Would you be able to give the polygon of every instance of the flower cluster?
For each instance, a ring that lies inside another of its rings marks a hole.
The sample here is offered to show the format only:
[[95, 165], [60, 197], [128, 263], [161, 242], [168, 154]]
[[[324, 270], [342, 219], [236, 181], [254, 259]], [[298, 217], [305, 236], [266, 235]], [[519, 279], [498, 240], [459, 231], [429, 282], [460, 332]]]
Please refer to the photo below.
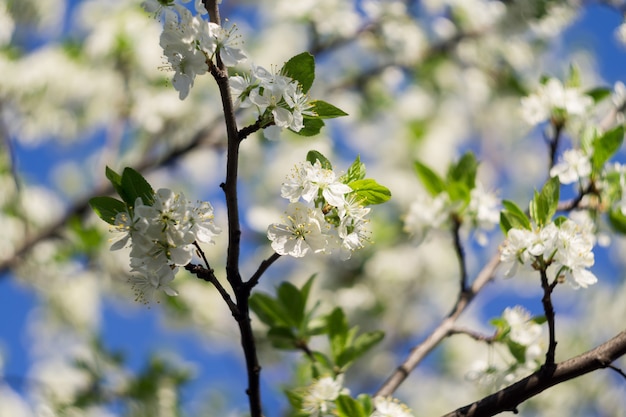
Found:
[[498, 359], [503, 361], [487, 363], [479, 361], [474, 364], [473, 369], [468, 376], [470, 379], [477, 380], [490, 385], [494, 385], [498, 387], [512, 383], [513, 381], [534, 371], [540, 366], [543, 349], [543, 342], [542, 337], [543, 329], [540, 323], [543, 319], [531, 317], [530, 313], [520, 306], [506, 308], [500, 317], [491, 321], [498, 328], [492, 344], [493, 348], [505, 347], [505, 351], [499, 351]]
[[593, 231], [593, 224], [589, 222], [578, 223], [572, 220], [561, 217], [554, 222], [549, 223], [542, 227], [536, 227], [532, 230], [517, 228], [513, 228], [508, 231], [506, 239], [501, 248], [501, 261], [508, 265], [506, 276], [513, 276], [520, 265], [529, 266], [537, 270], [545, 269], [549, 277], [553, 277], [560, 281], [567, 281], [576, 288], [581, 287], [585, 288], [597, 282], [597, 277], [588, 269], [594, 265], [594, 254], [592, 250], [596, 240]]
[[427, 236], [430, 231], [435, 230], [449, 229], [451, 216], [460, 214], [474, 232], [476, 241], [483, 246], [487, 243], [487, 232], [493, 229], [499, 222], [499, 209], [500, 201], [494, 193], [486, 191], [478, 182], [470, 192], [470, 198], [467, 207], [463, 208], [457, 202], [453, 203], [447, 192], [442, 192], [433, 198], [427, 197], [419, 199], [412, 204], [405, 219], [405, 230], [413, 236], [418, 242], [422, 242]]
[[160, 289], [171, 295], [177, 294], [168, 284], [174, 279], [178, 267], [187, 265], [192, 259], [195, 242], [212, 243], [212, 238], [221, 231], [213, 222], [213, 209], [209, 202], [200, 202], [193, 204], [185, 198], [182, 193], [178, 194], [168, 189], [159, 189], [154, 196], [154, 202], [151, 206], [144, 204], [141, 198], [137, 198], [131, 212], [121, 212], [116, 215], [113, 230], [121, 233], [111, 247], [112, 251], [131, 245], [130, 264], [133, 275], [130, 280], [136, 293], [137, 300], [147, 303], [152, 299], [154, 291]]
[[550, 119], [554, 119], [561, 123], [569, 116], [583, 116], [587, 114], [594, 103], [592, 98], [584, 93], [580, 88], [576, 87], [564, 86], [560, 80], [551, 77], [545, 84], [540, 85], [536, 92], [526, 97], [522, 98], [522, 117], [529, 125], [535, 125]]
[[353, 251], [363, 247], [369, 236], [366, 217], [371, 208], [364, 207], [352, 188], [338, 178], [333, 170], [324, 168], [318, 159], [314, 164], [307, 160], [296, 167], [281, 188], [281, 196], [291, 201], [286, 211], [285, 223], [269, 225], [267, 234], [273, 248], [279, 255], [290, 255], [294, 257], [302, 257], [309, 253], [330, 253], [338, 249], [343, 260], [349, 259]]
[[160, 44], [163, 49], [165, 57], [175, 73], [172, 82], [181, 100], [185, 98], [193, 85], [196, 76], [206, 73], [208, 69], [208, 63], [217, 58], [226, 66], [233, 66], [246, 59], [245, 53], [239, 48], [240, 44], [238, 37], [233, 35], [234, 28], [227, 30], [216, 24], [205, 20], [201, 16], [208, 14], [201, 1], [195, 1], [196, 15], [192, 14], [190, 10], [169, 0], [152, 0], [144, 2], [144, 7], [150, 12], [164, 14], [164, 29], [161, 35]]
[[300, 83], [283, 74], [270, 71], [260, 66], [252, 65], [250, 76], [233, 76], [230, 80], [231, 90], [238, 104], [243, 108], [255, 106], [261, 119], [265, 119], [271, 115], [275, 126], [281, 129], [286, 128], [298, 132], [304, 128], [304, 116], [316, 116], [310, 103], [308, 95], [303, 93]]

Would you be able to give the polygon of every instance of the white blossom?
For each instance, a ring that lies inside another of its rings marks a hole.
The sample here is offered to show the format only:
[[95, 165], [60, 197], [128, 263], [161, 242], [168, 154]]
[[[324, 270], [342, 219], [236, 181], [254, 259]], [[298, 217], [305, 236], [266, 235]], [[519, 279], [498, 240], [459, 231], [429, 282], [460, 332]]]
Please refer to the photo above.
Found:
[[306, 412], [312, 417], [318, 417], [333, 416], [335, 407], [334, 401], [338, 398], [339, 395], [346, 392], [342, 385], [343, 383], [343, 375], [339, 375], [335, 379], [329, 376], [323, 377], [316, 380], [307, 388], [302, 400], [302, 411]]
[[324, 219], [321, 210], [316, 208], [310, 208], [299, 202], [289, 204], [286, 213], [286, 222], [282, 224], [276, 223], [269, 226], [267, 234], [269, 239], [272, 241], [271, 246], [279, 255], [290, 255], [294, 257], [302, 257], [311, 251], [315, 253], [323, 252], [327, 249], [328, 241], [327, 233], [329, 228]]
[[540, 85], [536, 92], [528, 96], [521, 99], [521, 113], [524, 120], [531, 125], [535, 125], [550, 119], [551, 117], [560, 112], [564, 112], [564, 116], [583, 116], [587, 114], [593, 105], [593, 99], [589, 96], [585, 95], [579, 87], [565, 87], [559, 79], [551, 78], [544, 84]]
[[371, 416], [372, 417], [413, 417], [411, 410], [404, 404], [393, 398], [389, 397], [375, 397], [374, 400], [375, 409]]
[[581, 181], [583, 179], [587, 178], [591, 173], [592, 169], [590, 157], [585, 152], [580, 149], [569, 149], [564, 152], [560, 161], [551, 168], [550, 173], [550, 177], [558, 177], [560, 182], [563, 184], [569, 184]]

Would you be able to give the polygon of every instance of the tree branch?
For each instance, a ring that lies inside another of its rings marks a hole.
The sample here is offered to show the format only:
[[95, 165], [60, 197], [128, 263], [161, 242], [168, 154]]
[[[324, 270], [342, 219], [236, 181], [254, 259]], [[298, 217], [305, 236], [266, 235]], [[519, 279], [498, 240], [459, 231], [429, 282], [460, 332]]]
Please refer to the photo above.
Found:
[[602, 368], [612, 368], [611, 363], [622, 356], [626, 354], [626, 331], [622, 331], [610, 340], [591, 350], [580, 355], [555, 365], [553, 372], [549, 373], [544, 372], [543, 368], [523, 379], [497, 392], [471, 404], [467, 405], [447, 414], [441, 417], [481, 417], [492, 416], [502, 412], [509, 411], [515, 412], [520, 404], [553, 386]]
[[405, 361], [392, 373], [375, 394], [375, 396], [391, 396], [399, 386], [408, 376], [413, 370], [443, 339], [451, 334], [455, 323], [458, 318], [468, 306], [476, 295], [493, 277], [496, 268], [499, 264], [500, 254], [496, 253], [478, 274], [470, 288], [466, 292], [461, 292], [458, 300], [452, 310], [430, 334], [424, 341], [412, 349]]

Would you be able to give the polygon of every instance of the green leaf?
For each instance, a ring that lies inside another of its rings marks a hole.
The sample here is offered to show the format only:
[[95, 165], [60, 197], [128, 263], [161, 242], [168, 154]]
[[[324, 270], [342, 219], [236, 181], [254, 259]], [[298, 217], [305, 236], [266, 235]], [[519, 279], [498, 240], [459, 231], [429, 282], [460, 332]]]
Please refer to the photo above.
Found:
[[374, 409], [372, 399], [370, 395], [366, 394], [361, 394], [357, 396], [357, 399], [362, 405], [366, 416], [370, 416], [373, 413]]
[[598, 87], [586, 91], [584, 94], [592, 98], [594, 102], [596, 104], [602, 101], [611, 95], [611, 89], [604, 87]]
[[339, 397], [336, 399], [337, 411], [339, 417], [369, 417], [361, 403], [347, 395], [342, 395], [337, 396]]
[[349, 329], [345, 315], [342, 309], [337, 306], [327, 317], [327, 326], [329, 334], [331, 353], [335, 362], [338, 357], [344, 350], [347, 344]]
[[299, 131], [295, 133], [301, 136], [308, 137], [314, 136], [320, 133], [321, 129], [326, 125], [320, 118], [316, 118], [304, 117], [303, 121], [304, 127]]
[[278, 349], [289, 350], [296, 350], [297, 348], [296, 344], [297, 338], [292, 329], [293, 328], [280, 326], [278, 327], [272, 327], [268, 330], [267, 335], [269, 340], [273, 347]]
[[430, 168], [419, 161], [415, 161], [414, 165], [416, 171], [419, 178], [422, 182], [426, 190], [434, 197], [438, 195], [442, 192], [446, 190], [446, 185], [443, 179], [435, 172]]
[[594, 149], [592, 159], [592, 164], [595, 171], [597, 172], [601, 171], [605, 163], [619, 150], [622, 145], [624, 137], [624, 126], [621, 125], [605, 133], [593, 142], [593, 147]]
[[510, 352], [519, 364], [524, 364], [526, 361], [526, 346], [517, 343], [510, 340], [509, 340], [507, 344], [507, 348], [508, 347]]
[[97, 215], [103, 220], [111, 225], [115, 225], [115, 218], [118, 213], [125, 212], [127, 211], [127, 207], [125, 203], [114, 198], [106, 196], [99, 197], [94, 197], [89, 200], [89, 204]]
[[288, 60], [283, 66], [281, 70], [281, 74], [288, 76], [300, 83], [303, 93], [307, 93], [312, 86], [315, 76], [315, 61], [313, 55], [307, 52], [302, 53], [297, 55]]
[[289, 325], [285, 317], [286, 314], [277, 300], [267, 294], [259, 293], [254, 293], [249, 300], [249, 306], [261, 321], [270, 327], [287, 326]]
[[358, 155], [355, 160], [352, 164], [348, 169], [345, 175], [343, 175], [340, 179], [341, 182], [348, 184], [353, 181], [360, 180], [365, 178], [366, 171], [365, 166], [360, 160]]
[[581, 80], [580, 71], [577, 65], [571, 64], [570, 63], [569, 74], [567, 81], [566, 79], [565, 86], [567, 87], [571, 87], [576, 88], [580, 87], [581, 83]]
[[541, 324], [540, 325], [548, 321], [545, 315], [539, 315], [541, 316], [536, 316], [531, 319], [531, 321], [537, 324]]
[[321, 100], [314, 100], [309, 103], [313, 106], [311, 110], [320, 118], [324, 119], [340, 117], [349, 115], [347, 113], [331, 104]]
[[105, 174], [107, 178], [111, 183], [118, 194], [122, 199], [126, 202], [125, 193], [122, 186], [122, 177], [116, 172], [107, 166], [106, 166], [105, 170]]
[[154, 203], [154, 191], [150, 185], [140, 173], [129, 167], [124, 169], [121, 179], [121, 185], [125, 195], [122, 196], [127, 204], [131, 207], [133, 207], [137, 198], [141, 198], [144, 204], [151, 205]]
[[447, 187], [447, 192], [451, 202], [461, 202], [465, 204], [469, 204], [471, 197], [471, 189], [465, 184], [461, 182], [450, 182]]
[[534, 197], [529, 206], [530, 211], [530, 215], [537, 225], [541, 227], [549, 223], [556, 212], [559, 200], [560, 183], [558, 177], [553, 177], [547, 181], [540, 193], [535, 191]]
[[469, 190], [475, 188], [475, 182], [478, 166], [478, 162], [472, 152], [466, 152], [456, 164], [451, 166], [448, 172], [447, 177], [449, 183], [454, 182], [459, 182], [466, 185]]
[[343, 351], [336, 359], [336, 365], [343, 368], [363, 355], [370, 349], [381, 341], [384, 336], [384, 332], [380, 331], [373, 331], [364, 333], [355, 338], [354, 342]]
[[317, 151], [313, 150], [312, 150], [307, 153], [306, 160], [312, 164], [313, 165], [318, 161], [320, 162], [323, 169], [332, 170], [332, 165], [331, 163], [324, 155]]
[[626, 235], [626, 215], [623, 214], [619, 208], [615, 209], [616, 208], [609, 210], [608, 217], [609, 221], [613, 229], [618, 233]]
[[503, 209], [500, 216], [500, 223], [503, 230], [506, 233], [512, 228], [532, 230], [531, 223], [527, 216], [514, 202], [507, 200], [503, 200]]
[[359, 201], [364, 205], [371, 205], [384, 203], [391, 198], [391, 193], [389, 189], [379, 184], [374, 179], [363, 179], [354, 181], [348, 184], [355, 192]]
[[277, 292], [278, 300], [282, 305], [286, 314], [285, 320], [295, 327], [299, 328], [304, 318], [306, 299], [303, 298], [299, 289], [289, 282], [283, 282], [278, 288]]

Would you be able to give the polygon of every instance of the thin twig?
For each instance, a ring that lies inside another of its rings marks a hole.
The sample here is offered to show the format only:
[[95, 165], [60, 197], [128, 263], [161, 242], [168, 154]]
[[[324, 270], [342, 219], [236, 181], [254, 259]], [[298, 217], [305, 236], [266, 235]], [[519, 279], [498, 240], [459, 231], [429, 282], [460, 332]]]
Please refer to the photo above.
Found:
[[452, 215], [453, 229], [454, 246], [458, 261], [459, 265], [460, 285], [460, 292], [463, 293], [467, 290], [467, 271], [464, 251], [460, 236], [460, 229], [462, 225], [461, 219], [457, 214]]
[[455, 327], [449, 330], [449, 335], [464, 335], [468, 336], [477, 341], [481, 342], [485, 342], [489, 344], [493, 343], [495, 339], [495, 335], [488, 335], [482, 334], [472, 330], [458, 327]]
[[261, 262], [258, 269], [252, 276], [244, 285], [250, 290], [257, 285], [261, 277], [266, 270], [277, 260], [282, 256], [277, 253], [273, 253], [269, 258]]
[[473, 299], [494, 276], [496, 268], [500, 262], [500, 254], [496, 253], [482, 269], [466, 292], [461, 293], [458, 300], [450, 312], [429, 335], [423, 342], [413, 348], [405, 360], [387, 379], [374, 395], [379, 396], [391, 396], [395, 391], [414, 369], [427, 355], [431, 351], [446, 337], [450, 335], [450, 332], [459, 316], [464, 312]]
[[185, 269], [190, 272], [197, 276], [197, 277], [214, 285], [228, 306], [234, 317], [239, 316], [240, 312], [236, 304], [232, 300], [229, 293], [226, 290], [221, 284], [215, 275], [213, 270], [205, 268], [200, 265], [192, 264], [191, 263], [187, 265], [186, 264]]

